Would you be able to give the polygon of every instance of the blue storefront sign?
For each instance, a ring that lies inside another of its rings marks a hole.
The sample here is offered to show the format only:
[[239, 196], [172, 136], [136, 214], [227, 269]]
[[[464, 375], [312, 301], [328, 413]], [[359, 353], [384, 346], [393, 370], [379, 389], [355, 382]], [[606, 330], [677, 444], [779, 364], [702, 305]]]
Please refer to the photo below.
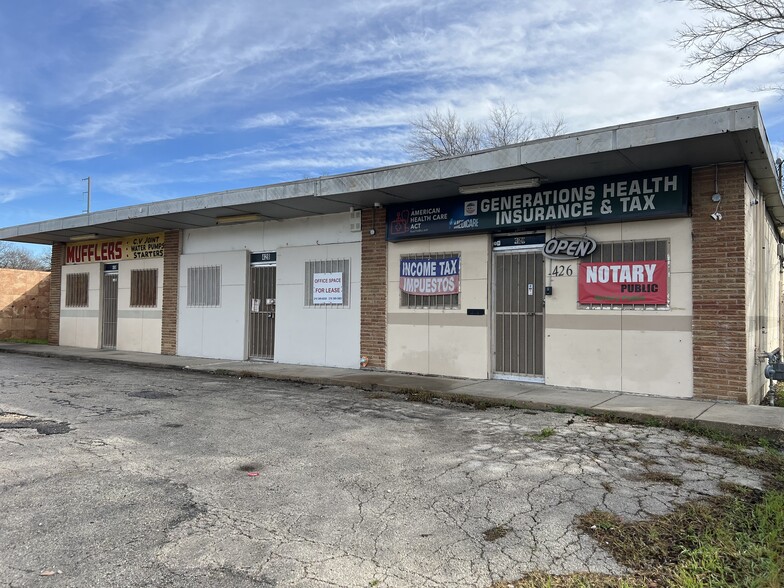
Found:
[[387, 214], [387, 240], [392, 241], [469, 233], [515, 230], [572, 224], [606, 223], [683, 216], [688, 216], [690, 201], [690, 168], [674, 168], [641, 173], [543, 185], [537, 188], [480, 194], [389, 206]]

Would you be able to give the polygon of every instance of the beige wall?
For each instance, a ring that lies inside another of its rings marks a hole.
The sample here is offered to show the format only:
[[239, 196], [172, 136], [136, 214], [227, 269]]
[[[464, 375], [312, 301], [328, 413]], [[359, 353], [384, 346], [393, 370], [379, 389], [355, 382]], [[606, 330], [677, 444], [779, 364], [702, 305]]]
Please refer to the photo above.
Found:
[[[160, 258], [152, 259], [121, 261], [118, 266], [118, 307], [117, 330], [117, 349], [121, 350], [157, 353], [161, 353], [161, 345], [163, 273], [164, 260]], [[156, 306], [140, 308], [130, 307], [131, 270], [158, 269], [157, 284]]]
[[[389, 243], [387, 275], [388, 279], [387, 314], [388, 325], [387, 346], [387, 369], [399, 371], [473, 378], [487, 378], [489, 366], [488, 332], [489, 328], [488, 283], [489, 235], [481, 235], [410, 241], [401, 243]], [[459, 252], [461, 259], [460, 275], [461, 281], [460, 308], [454, 310], [400, 309], [399, 271], [401, 254], [409, 254]], [[485, 316], [467, 316], [467, 308], [481, 308], [486, 310]]]
[[747, 403], [758, 405], [767, 392], [769, 382], [764, 376], [764, 367], [768, 362], [759, 355], [780, 348], [780, 301], [782, 289], [782, 281], [777, 250], [778, 241], [774, 227], [766, 211], [764, 203], [747, 170], [745, 186], [746, 234], [745, 240], [747, 351]]
[[[96, 263], [84, 264], [62, 266], [62, 276], [59, 345], [89, 348], [98, 348], [100, 344], [100, 293], [101, 263]], [[76, 273], [89, 273], [88, 307], [70, 308], [65, 305], [67, 285], [67, 276]]]
[[[571, 265], [573, 276], [546, 278], [553, 289], [553, 295], [546, 297], [545, 320], [545, 383], [553, 385], [611, 390], [675, 397], [690, 397], [692, 392], [691, 281], [691, 220], [684, 218], [589, 226], [586, 234], [599, 242], [658, 239], [670, 239], [670, 310], [590, 310], [578, 308], [578, 262], [546, 261], [545, 274], [549, 274], [553, 264]], [[583, 234], [579, 228], [548, 230], [548, 238], [557, 235]]]

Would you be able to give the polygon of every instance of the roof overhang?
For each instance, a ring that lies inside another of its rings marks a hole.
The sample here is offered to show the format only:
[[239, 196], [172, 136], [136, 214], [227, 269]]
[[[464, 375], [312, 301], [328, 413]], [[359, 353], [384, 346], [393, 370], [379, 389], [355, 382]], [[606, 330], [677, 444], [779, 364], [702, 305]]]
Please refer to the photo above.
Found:
[[757, 103], [748, 103], [548, 138], [464, 155], [294, 182], [227, 191], [94, 212], [0, 229], [0, 239], [31, 243], [67, 242], [75, 237], [94, 234], [99, 237], [117, 237], [176, 229], [188, 229], [215, 226], [219, 217], [257, 213], [260, 220], [278, 220], [343, 212], [380, 205], [456, 196], [460, 186], [511, 181], [536, 177], [548, 182], [556, 182], [681, 166], [696, 167], [741, 161], [746, 163], [780, 232], [784, 223], [784, 203], [770, 146]]

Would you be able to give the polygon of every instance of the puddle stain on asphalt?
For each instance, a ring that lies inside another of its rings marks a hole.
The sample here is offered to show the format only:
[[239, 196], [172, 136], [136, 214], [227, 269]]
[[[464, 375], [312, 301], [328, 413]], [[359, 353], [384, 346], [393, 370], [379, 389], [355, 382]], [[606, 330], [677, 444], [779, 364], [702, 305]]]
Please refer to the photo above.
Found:
[[72, 427], [67, 423], [46, 419], [42, 419], [27, 415], [16, 413], [0, 412], [0, 429], [11, 429], [34, 428], [39, 434], [44, 435], [62, 434], [70, 432]]

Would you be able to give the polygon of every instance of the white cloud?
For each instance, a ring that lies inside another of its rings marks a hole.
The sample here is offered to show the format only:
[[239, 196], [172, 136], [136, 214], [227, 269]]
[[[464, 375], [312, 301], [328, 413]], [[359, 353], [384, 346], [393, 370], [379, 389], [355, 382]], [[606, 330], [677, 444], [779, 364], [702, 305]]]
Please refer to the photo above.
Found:
[[0, 98], [0, 159], [7, 156], [14, 156], [21, 153], [30, 146], [32, 140], [24, 130], [28, 123], [24, 114], [24, 110], [21, 105], [14, 101], [6, 99]]

